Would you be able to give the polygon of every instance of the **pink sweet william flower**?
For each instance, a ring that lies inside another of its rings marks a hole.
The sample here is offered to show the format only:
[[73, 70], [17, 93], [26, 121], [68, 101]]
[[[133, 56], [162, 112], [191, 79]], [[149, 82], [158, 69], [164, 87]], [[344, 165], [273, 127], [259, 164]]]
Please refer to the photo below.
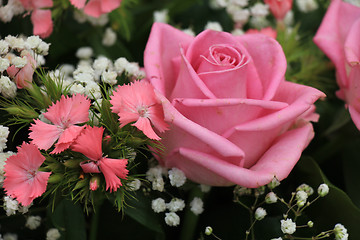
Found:
[[260, 33], [268, 36], [274, 39], [276, 39], [277, 35], [277, 33], [274, 29], [270, 27], [265, 27], [267, 28], [264, 28], [260, 30], [254, 29], [250, 29], [246, 31], [246, 34], [251, 34]]
[[30, 87], [33, 79], [34, 70], [36, 69], [36, 62], [33, 57], [29, 54], [26, 55], [28, 63], [22, 68], [18, 68], [13, 65], [7, 68], [7, 72], [10, 77], [13, 78], [16, 84], [18, 89], [26, 88]]
[[283, 20], [288, 11], [292, 8], [292, 5], [293, 1], [291, 0], [264, 0], [264, 1], [270, 8], [270, 10], [274, 16], [277, 20]]
[[44, 113], [44, 117], [54, 124], [48, 124], [39, 120], [34, 120], [35, 124], [31, 124], [29, 137], [31, 138], [33, 143], [41, 149], [47, 150], [57, 141], [55, 148], [51, 153], [56, 154], [61, 152], [68, 148], [78, 136], [85, 126], [79, 126], [75, 124], [87, 122], [89, 120], [88, 116], [89, 114], [90, 100], [82, 95], [74, 95], [71, 97], [62, 96], [60, 100], [48, 108], [46, 113]]
[[111, 108], [113, 112], [119, 114], [120, 126], [121, 128], [131, 122], [136, 122], [131, 125], [144, 132], [144, 134], [151, 139], [159, 140], [160, 138], [154, 131], [151, 126], [151, 122], [159, 132], [163, 132], [168, 129], [168, 125], [165, 123], [164, 118], [163, 109], [161, 104], [154, 91], [154, 88], [146, 81], [136, 81], [128, 85], [119, 86], [111, 97], [110, 103], [113, 105]]
[[40, 196], [45, 192], [47, 184], [48, 179], [51, 173], [38, 171], [39, 168], [45, 160], [45, 158], [34, 144], [28, 143], [23, 142], [22, 146], [18, 148], [18, 153], [9, 157], [6, 161], [4, 169], [5, 175], [4, 173], [5, 178], [3, 186], [7, 194], [13, 198], [15, 198], [24, 206], [30, 205], [32, 201], [36, 198]]
[[[126, 179], [128, 172], [126, 168], [127, 163], [127, 159], [114, 159], [103, 157], [102, 148], [102, 143], [104, 128], [100, 127], [93, 127], [87, 126], [76, 140], [71, 147], [72, 151], [83, 153], [89, 160], [81, 163], [81, 167], [85, 173], [98, 173], [102, 172], [105, 178], [106, 184], [106, 190], [110, 189], [110, 192], [115, 191], [119, 188], [122, 184], [120, 179]], [[95, 189], [94, 184], [89, 183], [91, 190]]]
[[360, 82], [360, 7], [339, 0], [333, 0], [330, 5], [324, 18], [314, 38], [314, 41], [317, 45], [330, 59], [334, 64], [336, 68], [336, 77], [337, 83], [340, 89], [336, 92], [337, 97], [345, 101], [350, 113], [352, 119], [358, 129], [360, 130], [360, 92], [359, 90]]
[[70, 0], [71, 4], [75, 6], [76, 8], [80, 9], [84, 8], [84, 13], [90, 16], [94, 17], [98, 17], [101, 15], [112, 11], [120, 6], [121, 0], [91, 0], [86, 3], [86, 0]]
[[31, 11], [31, 20], [34, 26], [33, 31], [34, 35], [38, 35], [43, 38], [44, 38], [48, 37], [51, 33], [53, 29], [53, 24], [51, 16], [51, 10], [47, 9], [53, 6], [53, 4], [52, 0], [20, 0], [23, 6], [27, 11]]

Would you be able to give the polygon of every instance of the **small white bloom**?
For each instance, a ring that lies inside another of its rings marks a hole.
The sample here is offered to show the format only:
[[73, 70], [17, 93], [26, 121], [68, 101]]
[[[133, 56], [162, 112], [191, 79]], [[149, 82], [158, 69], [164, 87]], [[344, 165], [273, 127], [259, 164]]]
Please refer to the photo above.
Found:
[[87, 72], [82, 72], [84, 73], [79, 73], [75, 75], [74, 76], [74, 81], [76, 81], [82, 83], [91, 83], [95, 82], [95, 80], [94, 75], [91, 74]]
[[281, 220], [281, 229], [284, 234], [293, 234], [296, 230], [296, 223], [291, 220], [293, 219], [287, 219], [285, 220]]
[[312, 195], [314, 192], [313, 188], [306, 184], [302, 184], [298, 187], [297, 187], [296, 191], [304, 191], [306, 192], [308, 196]]
[[51, 230], [50, 228], [46, 234], [46, 240], [56, 240], [60, 238], [61, 236], [61, 235], [58, 229], [54, 228], [51, 228]]
[[211, 186], [202, 184], [200, 184], [200, 188], [202, 192], [206, 193], [210, 191], [211, 190]]
[[114, 63], [115, 70], [120, 74], [122, 74], [125, 70], [126, 67], [129, 63], [127, 59], [123, 57], [121, 57], [117, 59]]
[[25, 42], [22, 38], [18, 37], [13, 37], [15, 36], [7, 35], [9, 36], [5, 37], [5, 41], [9, 44], [10, 47], [19, 51], [23, 50], [25, 46]]
[[245, 34], [243, 30], [241, 29], [235, 29], [230, 33], [235, 36], [240, 36], [244, 34]]
[[152, 189], [155, 190], [162, 192], [164, 189], [164, 181], [162, 177], [160, 177], [158, 178], [153, 181], [152, 182]]
[[33, 58], [36, 60], [36, 66], [41, 66], [45, 65], [46, 61], [43, 55], [41, 55], [35, 54], [37, 55]]
[[257, 2], [259, 3], [256, 3], [255, 5], [250, 8], [250, 13], [251, 11], [252, 16], [257, 17], [266, 17], [269, 13], [269, 6], [265, 4], [261, 3]]
[[213, 231], [212, 227], [208, 226], [205, 228], [205, 234], [207, 235], [211, 235]]
[[3, 240], [17, 240], [18, 238], [17, 234], [13, 233], [6, 233], [5, 235], [4, 233]]
[[97, 18], [96, 17], [86, 16], [88, 22], [89, 22], [94, 26], [105, 26], [109, 21], [109, 19], [108, 14], [101, 14], [103, 15], [99, 15], [101, 16]]
[[294, 14], [292, 10], [291, 10], [289, 11], [288, 11], [284, 18], [284, 20], [283, 20], [286, 25], [289, 26], [293, 25], [294, 19]]
[[102, 44], [105, 46], [109, 47], [114, 45], [117, 39], [117, 35], [116, 34], [112, 29], [112, 27], [111, 29], [110, 27], [106, 29], [102, 40]]
[[162, 9], [164, 10], [154, 11], [153, 15], [154, 21], [155, 22], [167, 23], [169, 18], [168, 13], [168, 9]]
[[191, 36], [195, 37], [196, 34], [195, 33], [191, 28], [186, 28], [188, 29], [183, 29], [182, 31], [187, 34]]
[[11, 63], [17, 68], [22, 68], [27, 64], [27, 60], [26, 56], [22, 56], [24, 57], [16, 57], [12, 59]]
[[23, 214], [29, 213], [28, 212], [30, 208], [33, 204], [33, 202], [31, 202], [30, 205], [26, 206], [19, 205], [19, 210], [18, 211]]
[[154, 212], [158, 213], [163, 212], [166, 210], [166, 205], [165, 200], [161, 198], [156, 198], [158, 199], [152, 200], [152, 205], [151, 205]]
[[29, 36], [26, 40], [25, 44], [26, 48], [32, 49], [36, 49], [40, 44], [42, 41], [40, 37], [38, 36]]
[[162, 178], [162, 167], [158, 165], [158, 166], [150, 168], [149, 169], [146, 173], [146, 179], [152, 182], [153, 181], [159, 178]]
[[307, 200], [308, 196], [308, 195], [305, 191], [301, 190], [299, 191], [297, 191], [296, 194], [297, 205], [300, 207], [304, 206]]
[[115, 85], [117, 82], [117, 73], [114, 71], [104, 71], [101, 76], [102, 81], [105, 83], [107, 83], [111, 85]]
[[141, 74], [140, 72], [140, 68], [138, 63], [134, 62], [130, 62], [130, 63], [126, 65], [125, 70], [126, 73], [131, 76], [139, 76], [137, 75]]
[[311, 221], [308, 221], [307, 223], [308, 227], [312, 228], [314, 225], [315, 224]]
[[318, 191], [317, 189], [319, 195], [322, 197], [326, 196], [329, 192], [329, 188], [327, 184], [324, 183], [322, 184], [318, 187]]
[[255, 212], [255, 219], [259, 221], [263, 219], [267, 214], [266, 210], [264, 208], [260, 207], [258, 207]]
[[138, 179], [134, 179], [133, 181], [128, 184], [129, 189], [132, 191], [136, 191], [140, 189], [141, 185], [141, 181]]
[[9, 133], [9, 128], [5, 126], [1, 125], [0, 126], [0, 142], [4, 142], [5, 144], [5, 145], [0, 145], [0, 152], [4, 152], [3, 151], [6, 147], [6, 146], [7, 139], [10, 132]]
[[79, 48], [76, 52], [76, 54], [75, 54], [77, 58], [82, 59], [88, 59], [92, 57], [93, 53], [93, 49], [90, 47], [83, 47]]
[[0, 73], [1, 73], [6, 70], [7, 70], [7, 69], [10, 65], [10, 61], [6, 58], [1, 58], [0, 56]]
[[98, 99], [102, 97], [101, 90], [100, 86], [95, 82], [88, 82], [85, 87], [85, 94], [91, 99]]
[[230, 0], [230, 4], [232, 4], [242, 7], [246, 7], [248, 5], [248, 1], [250, 0]]
[[250, 16], [250, 11], [247, 9], [243, 9], [239, 7], [233, 6], [229, 6], [227, 9], [228, 14], [229, 14], [234, 22], [239, 23], [243, 25], [246, 24]]
[[173, 198], [170, 202], [166, 204], [167, 209], [172, 212], [182, 211], [185, 208], [185, 204], [184, 200], [177, 198]]
[[223, 29], [220, 23], [218, 22], [213, 21], [209, 21], [209, 23], [208, 21], [204, 28], [205, 30], [208, 29], [216, 31], [222, 31]]
[[25, 226], [31, 230], [35, 230], [37, 228], [41, 225], [41, 217], [39, 216], [29, 216], [27, 219]]
[[7, 54], [9, 50], [9, 43], [4, 40], [0, 40], [0, 55]]
[[61, 74], [65, 76], [70, 76], [75, 70], [74, 66], [70, 64], [64, 64], [60, 66], [59, 69]]
[[334, 230], [335, 239], [338, 240], [347, 240], [349, 235], [347, 232], [347, 229], [341, 224], [339, 223], [335, 225]]
[[265, 200], [265, 202], [269, 204], [276, 203], [277, 201], [277, 196], [274, 192], [270, 192], [266, 195]]
[[16, 154], [10, 151], [7, 152], [0, 152], [0, 187], [2, 187], [4, 179], [4, 168], [6, 161], [6, 159], [12, 155]]
[[210, 8], [214, 9], [218, 9], [225, 8], [227, 5], [228, 4], [228, 0], [210, 0], [209, 3]]
[[250, 24], [252, 28], [261, 29], [269, 26], [270, 24], [270, 22], [265, 18], [267, 17], [257, 17], [255, 16], [250, 19]]
[[1, 76], [0, 79], [0, 91], [2, 95], [6, 98], [14, 98], [16, 95], [17, 88], [16, 84], [12, 81], [6, 76]]
[[296, 4], [298, 8], [301, 12], [307, 13], [316, 10], [318, 8], [318, 4], [317, 4], [316, 0], [296, 0]]
[[111, 61], [108, 58], [101, 56], [96, 59], [95, 60], [93, 64], [93, 66], [94, 70], [100, 73], [100, 74], [104, 71], [108, 69], [110, 66]]
[[180, 218], [175, 212], [171, 212], [169, 213], [165, 213], [166, 217], [165, 215], [165, 221], [167, 225], [172, 226], [178, 226], [180, 223]]
[[19, 209], [19, 202], [18, 204], [17, 200], [13, 199], [12, 198], [8, 196], [4, 196], [4, 210], [6, 211], [6, 215], [8, 216], [16, 214], [16, 210], [17, 212]]
[[204, 210], [203, 206], [204, 204], [201, 198], [197, 197], [195, 197], [190, 203], [190, 208], [191, 206], [190, 210], [196, 215], [197, 215], [201, 214]]
[[47, 54], [48, 56], [48, 52], [49, 50], [50, 44], [46, 43], [47, 42], [42, 41], [39, 45], [35, 51], [39, 54], [42, 55], [46, 56]]
[[72, 84], [69, 90], [70, 94], [84, 94], [85, 92], [85, 88], [80, 84], [74, 83], [76, 84]]
[[175, 168], [172, 168], [168, 173], [169, 175], [170, 183], [172, 186], [181, 187], [186, 181], [186, 177], [184, 173], [184, 172], [179, 169]]

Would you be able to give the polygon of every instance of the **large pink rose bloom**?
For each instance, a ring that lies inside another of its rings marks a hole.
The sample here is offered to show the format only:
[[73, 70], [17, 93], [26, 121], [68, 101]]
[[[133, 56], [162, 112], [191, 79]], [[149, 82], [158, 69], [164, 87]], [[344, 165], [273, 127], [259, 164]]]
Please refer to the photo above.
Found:
[[196, 182], [210, 185], [221, 186], [236, 184], [253, 188], [267, 184], [275, 177], [280, 180], [286, 178], [300, 157], [302, 152], [314, 135], [312, 126], [308, 120], [317, 120], [313, 103], [320, 97], [324, 97], [323, 93], [313, 88], [285, 81], [286, 60], [281, 47], [276, 41], [262, 34], [251, 34], [235, 37], [228, 33], [206, 30], [194, 38], [168, 25], [155, 22], [146, 47], [144, 61], [146, 73], [164, 107], [165, 120], [170, 124], [170, 130], [160, 134], [165, 150], [156, 156], [161, 164], [169, 168], [175, 167], [184, 171], [187, 177]]
[[337, 82], [340, 89], [337, 93], [337, 96], [346, 102], [353, 120], [358, 129], [360, 129], [360, 63], [360, 8], [340, 0], [333, 0], [330, 5], [321, 25], [313, 40], [319, 47], [332, 61], [335, 65], [337, 74]]

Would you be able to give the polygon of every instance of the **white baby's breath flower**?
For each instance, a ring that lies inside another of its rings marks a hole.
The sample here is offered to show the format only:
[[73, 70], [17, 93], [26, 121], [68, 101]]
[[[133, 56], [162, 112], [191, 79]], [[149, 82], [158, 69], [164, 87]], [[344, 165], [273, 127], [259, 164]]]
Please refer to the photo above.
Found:
[[9, 133], [9, 128], [5, 126], [1, 125], [0, 126], [0, 152], [4, 152], [2, 151], [6, 148], [6, 144], [8, 136], [10, 132]]
[[182, 31], [187, 34], [194, 37], [196, 35], [194, 31], [190, 28], [186, 28], [188, 29], [183, 29]]
[[329, 188], [327, 184], [324, 183], [322, 184], [318, 187], [318, 191], [317, 189], [319, 195], [322, 197], [326, 196], [329, 192]]
[[100, 86], [95, 82], [88, 82], [85, 87], [85, 94], [91, 99], [98, 99], [102, 97], [101, 90]]
[[167, 23], [168, 21], [168, 9], [161, 9], [163, 10], [156, 11], [155, 10], [153, 14], [154, 22], [156, 22]]
[[211, 190], [211, 186], [202, 184], [200, 184], [200, 188], [202, 192], [206, 193], [210, 191]]
[[6, 211], [6, 215], [8, 216], [16, 214], [16, 210], [17, 212], [19, 209], [19, 205], [18, 201], [8, 196], [4, 196], [4, 210]]
[[17, 88], [16, 84], [12, 81], [6, 76], [1, 76], [0, 79], [0, 91], [2, 95], [6, 98], [14, 98], [16, 95]]
[[202, 199], [198, 197], [195, 197], [190, 203], [190, 210], [196, 215], [197, 215], [201, 214], [204, 210], [203, 205], [204, 205]]
[[217, 31], [222, 31], [223, 29], [220, 23], [218, 22], [212, 21], [208, 21], [204, 28], [206, 31], [207, 29]]
[[103, 15], [99, 15], [101, 16], [96, 18], [95, 17], [87, 16], [86, 14], [87, 21], [94, 26], [105, 26], [109, 21], [109, 19], [108, 14], [101, 14]]
[[167, 209], [172, 212], [182, 211], [185, 208], [185, 204], [184, 200], [177, 198], [173, 198], [170, 202], [166, 204]]
[[42, 41], [36, 49], [35, 51], [37, 51], [35, 52], [41, 55], [45, 55], [44, 56], [48, 55], [49, 47], [50, 49], [50, 44], [46, 43], [47, 42]]
[[6, 233], [5, 235], [4, 233], [3, 240], [17, 240], [18, 238], [17, 234], [13, 233]]
[[152, 204], [151, 204], [153, 211], [157, 213], [164, 212], [166, 209], [166, 205], [165, 200], [161, 198], [157, 198], [157, 199], [152, 200]]
[[162, 177], [161, 177], [154, 179], [152, 182], [152, 189], [155, 190], [162, 192], [164, 189], [164, 181]]
[[7, 70], [7, 69], [10, 65], [10, 61], [6, 58], [1, 58], [0, 56], [0, 73], [1, 73], [6, 70]]
[[0, 40], [0, 55], [7, 54], [9, 50], [9, 44], [8, 42], [4, 40]]
[[210, 8], [214, 9], [218, 9], [225, 8], [227, 5], [229, 0], [210, 0], [209, 3]]
[[313, 188], [310, 186], [304, 183], [305, 184], [302, 184], [298, 187], [297, 187], [296, 191], [304, 191], [306, 192], [308, 196], [312, 195], [314, 192]]
[[265, 200], [265, 202], [269, 204], [276, 203], [277, 201], [277, 196], [274, 192], [270, 192], [266, 195]]
[[133, 181], [128, 184], [129, 189], [132, 191], [136, 191], [140, 189], [141, 185], [141, 181], [138, 179], [134, 179]]
[[307, 200], [308, 196], [308, 195], [305, 191], [301, 190], [299, 191], [297, 191], [296, 194], [297, 205], [300, 207], [304, 206]]
[[212, 227], [208, 226], [205, 228], [205, 234], [207, 235], [211, 235], [213, 231]]
[[122, 74], [125, 70], [126, 67], [129, 63], [127, 59], [123, 57], [121, 57], [117, 59], [114, 63], [115, 70], [119, 73], [117, 74]]
[[250, 8], [250, 13], [251, 11], [252, 16], [257, 17], [266, 17], [269, 13], [269, 6], [265, 4], [259, 2], [257, 3]]
[[2, 187], [5, 176], [4, 178], [4, 168], [7, 158], [15, 154], [16, 153], [14, 153], [10, 151], [6, 152], [0, 152], [0, 187]]
[[296, 230], [296, 223], [291, 220], [293, 219], [287, 219], [285, 220], [281, 220], [281, 229], [284, 234], [293, 234]]
[[42, 41], [40, 37], [38, 36], [29, 36], [26, 40], [25, 44], [26, 48], [32, 49], [36, 49], [40, 44]]
[[51, 230], [50, 228], [46, 234], [46, 240], [56, 240], [60, 238], [61, 236], [61, 235], [58, 229], [54, 228], [51, 228]]
[[255, 212], [255, 219], [259, 221], [263, 219], [267, 214], [266, 210], [264, 208], [260, 207], [258, 207]]
[[291, 10], [287, 12], [284, 18], [284, 20], [283, 20], [286, 25], [289, 26], [293, 25], [294, 19], [294, 14], [292, 10]]
[[69, 64], [61, 64], [59, 68], [61, 75], [64, 75], [66, 77], [71, 75], [75, 71], [75, 67], [73, 65]]
[[178, 226], [180, 223], [180, 218], [175, 212], [171, 212], [169, 213], [165, 213], [166, 217], [165, 215], [165, 223], [170, 226]]
[[347, 233], [347, 229], [341, 224], [339, 223], [335, 225], [334, 230], [335, 239], [338, 240], [348, 240], [349, 234]]
[[175, 168], [173, 168], [167, 173], [169, 174], [170, 184], [173, 186], [177, 187], [181, 187], [186, 181], [186, 177], [184, 173], [184, 172], [179, 169]]
[[112, 27], [111, 29], [110, 27], [106, 29], [102, 40], [102, 44], [105, 46], [109, 47], [114, 45], [117, 39], [117, 35], [116, 34], [112, 29]]
[[249, 1], [250, 0], [229, 0], [230, 4], [232, 4], [242, 7], [246, 7], [248, 5]]
[[270, 24], [270, 22], [265, 18], [267, 17], [261, 17], [253, 16], [255, 17], [251, 17], [250, 22], [249, 20], [250, 25], [252, 28], [261, 29], [269, 26]]
[[107, 58], [103, 56], [101, 56], [96, 59], [95, 60], [93, 64], [93, 67], [95, 71], [100, 73], [100, 74], [104, 71], [108, 69], [110, 66], [111, 61]]
[[35, 230], [37, 228], [41, 225], [41, 217], [39, 216], [29, 216], [26, 221], [26, 222], [25, 226], [31, 230]]
[[230, 33], [235, 36], [240, 36], [246, 33], [241, 29], [235, 29]]
[[87, 47], [82, 47], [77, 50], [75, 55], [76, 55], [77, 58], [82, 59], [88, 59], [92, 57], [93, 55], [93, 49], [90, 47], [85, 46]]
[[316, 10], [318, 8], [318, 4], [316, 0], [296, 0], [296, 4], [298, 8], [301, 12], [307, 13]]
[[73, 84], [72, 84], [69, 90], [70, 94], [85, 94], [85, 87], [84, 89], [83, 85], [75, 83]]
[[250, 16], [250, 11], [247, 9], [243, 9], [239, 7], [234, 7], [227, 10], [228, 12], [231, 16], [233, 21], [237, 23], [239, 23], [243, 25], [246, 24]]
[[9, 36], [5, 37], [5, 41], [9, 44], [10, 47], [19, 51], [23, 50], [25, 47], [25, 42], [22, 38], [18, 37], [13, 37], [15, 36], [7, 35]]
[[25, 56], [21, 57], [16, 57], [12, 59], [11, 64], [13, 65], [17, 68], [23, 68], [27, 63], [27, 57]]
[[102, 81], [105, 83], [107, 83], [111, 85], [115, 85], [117, 82], [117, 73], [114, 71], [104, 71], [101, 76]]

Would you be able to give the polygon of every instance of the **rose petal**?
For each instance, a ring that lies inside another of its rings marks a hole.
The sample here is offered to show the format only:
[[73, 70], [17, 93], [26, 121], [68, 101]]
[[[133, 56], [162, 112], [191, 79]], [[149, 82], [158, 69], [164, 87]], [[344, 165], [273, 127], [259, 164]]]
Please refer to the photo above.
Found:
[[359, 45], [360, 39], [360, 19], [357, 19], [357, 20], [352, 26], [347, 37], [346, 41], [344, 45], [344, 49], [347, 62], [349, 62], [351, 66], [360, 64], [360, 43]]

